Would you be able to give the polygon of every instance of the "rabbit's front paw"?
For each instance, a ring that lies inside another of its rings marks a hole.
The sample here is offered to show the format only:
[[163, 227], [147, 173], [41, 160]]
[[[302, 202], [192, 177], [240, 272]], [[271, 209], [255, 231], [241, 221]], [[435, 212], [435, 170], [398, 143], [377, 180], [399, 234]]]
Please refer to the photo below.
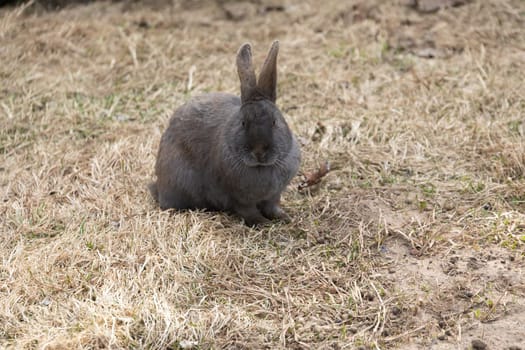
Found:
[[254, 206], [255, 207], [242, 207], [236, 208], [235, 212], [244, 219], [245, 224], [252, 227], [268, 223], [270, 220], [261, 214], [259, 210]]
[[283, 209], [278, 206], [277, 206], [274, 208], [272, 220], [273, 219], [279, 220], [285, 223], [289, 223], [291, 222], [291, 218], [289, 214], [286, 213]]
[[260, 205], [260, 209], [263, 215], [267, 218], [271, 220], [278, 220], [287, 223], [291, 222], [291, 218], [277, 203], [272, 201], [273, 202], [263, 202], [261, 206]]

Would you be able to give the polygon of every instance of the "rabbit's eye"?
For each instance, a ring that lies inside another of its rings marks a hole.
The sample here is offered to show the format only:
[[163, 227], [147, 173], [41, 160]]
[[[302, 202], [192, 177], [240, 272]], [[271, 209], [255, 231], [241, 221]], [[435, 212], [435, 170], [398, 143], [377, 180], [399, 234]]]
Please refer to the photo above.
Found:
[[277, 125], [276, 124], [276, 120], [274, 119], [272, 123], [273, 126]]
[[246, 126], [246, 122], [243, 120], [241, 124], [242, 124], [242, 127], [245, 127]]

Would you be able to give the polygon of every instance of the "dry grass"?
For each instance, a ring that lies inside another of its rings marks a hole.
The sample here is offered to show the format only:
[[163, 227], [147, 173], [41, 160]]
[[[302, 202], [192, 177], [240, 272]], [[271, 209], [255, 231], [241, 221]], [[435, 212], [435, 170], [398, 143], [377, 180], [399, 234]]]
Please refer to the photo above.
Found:
[[[172, 2], [168, 7], [159, 1], [146, 5], [104, 2], [37, 14], [18, 8], [0, 11], [0, 238], [0, 347], [61, 349], [84, 348], [199, 348], [462, 349], [477, 337], [496, 350], [525, 344], [524, 261], [525, 237], [525, 118], [525, 2], [518, 0], [480, 0], [425, 16], [399, 2], [363, 1], [289, 1], [281, 9], [262, 1], [252, 3]], [[279, 224], [255, 230], [244, 226], [236, 218], [206, 212], [160, 213], [147, 193], [160, 136], [173, 109], [192, 95], [213, 90], [239, 92], [233, 57], [241, 42], [250, 41], [254, 46], [255, 62], [261, 62], [272, 39], [281, 39], [279, 104], [303, 144], [303, 171], [310, 171], [328, 159], [334, 169], [319, 185], [306, 192], [297, 192], [298, 177], [286, 193], [283, 204], [294, 219], [290, 225]]]

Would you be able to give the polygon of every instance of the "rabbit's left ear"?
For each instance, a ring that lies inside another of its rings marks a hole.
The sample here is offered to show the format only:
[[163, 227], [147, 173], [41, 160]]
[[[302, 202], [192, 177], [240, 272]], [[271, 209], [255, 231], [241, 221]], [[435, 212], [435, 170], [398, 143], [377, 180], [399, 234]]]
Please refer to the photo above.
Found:
[[256, 88], [256, 78], [254, 69], [252, 64], [252, 60], [251, 47], [249, 43], [246, 43], [242, 45], [237, 54], [237, 59], [236, 61], [238, 73], [240, 79], [241, 91], [241, 98], [242, 102], [246, 102], [253, 94]]
[[267, 98], [274, 102], [276, 101], [277, 75], [277, 57], [279, 49], [279, 41], [274, 41], [269, 52], [267, 57], [261, 70], [257, 84], [258, 90]]

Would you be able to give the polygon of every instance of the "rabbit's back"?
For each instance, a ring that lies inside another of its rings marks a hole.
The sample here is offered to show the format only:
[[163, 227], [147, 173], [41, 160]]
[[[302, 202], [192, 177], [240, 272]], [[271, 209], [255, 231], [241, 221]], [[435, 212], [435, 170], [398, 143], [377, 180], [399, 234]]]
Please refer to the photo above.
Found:
[[239, 97], [224, 93], [210, 93], [195, 97], [176, 110], [174, 114], [170, 120], [169, 125], [161, 141], [161, 147], [163, 142], [172, 143], [174, 142], [177, 147], [181, 147], [181, 151], [186, 151], [188, 157], [197, 156], [198, 159], [202, 159], [202, 156], [210, 155], [209, 150], [215, 146], [220, 136], [221, 128], [231, 116], [239, 110], [241, 103]]
[[[224, 93], [211, 93], [195, 97], [177, 109], [171, 118], [168, 127], [162, 136], [160, 143], [156, 166], [158, 201], [162, 207], [223, 209], [229, 207], [229, 197], [222, 189], [217, 178], [214, 164], [221, 151], [219, 147], [221, 135], [221, 128], [232, 114], [237, 112], [241, 104], [240, 99], [236, 96]], [[176, 189], [176, 193], [172, 192]]]

